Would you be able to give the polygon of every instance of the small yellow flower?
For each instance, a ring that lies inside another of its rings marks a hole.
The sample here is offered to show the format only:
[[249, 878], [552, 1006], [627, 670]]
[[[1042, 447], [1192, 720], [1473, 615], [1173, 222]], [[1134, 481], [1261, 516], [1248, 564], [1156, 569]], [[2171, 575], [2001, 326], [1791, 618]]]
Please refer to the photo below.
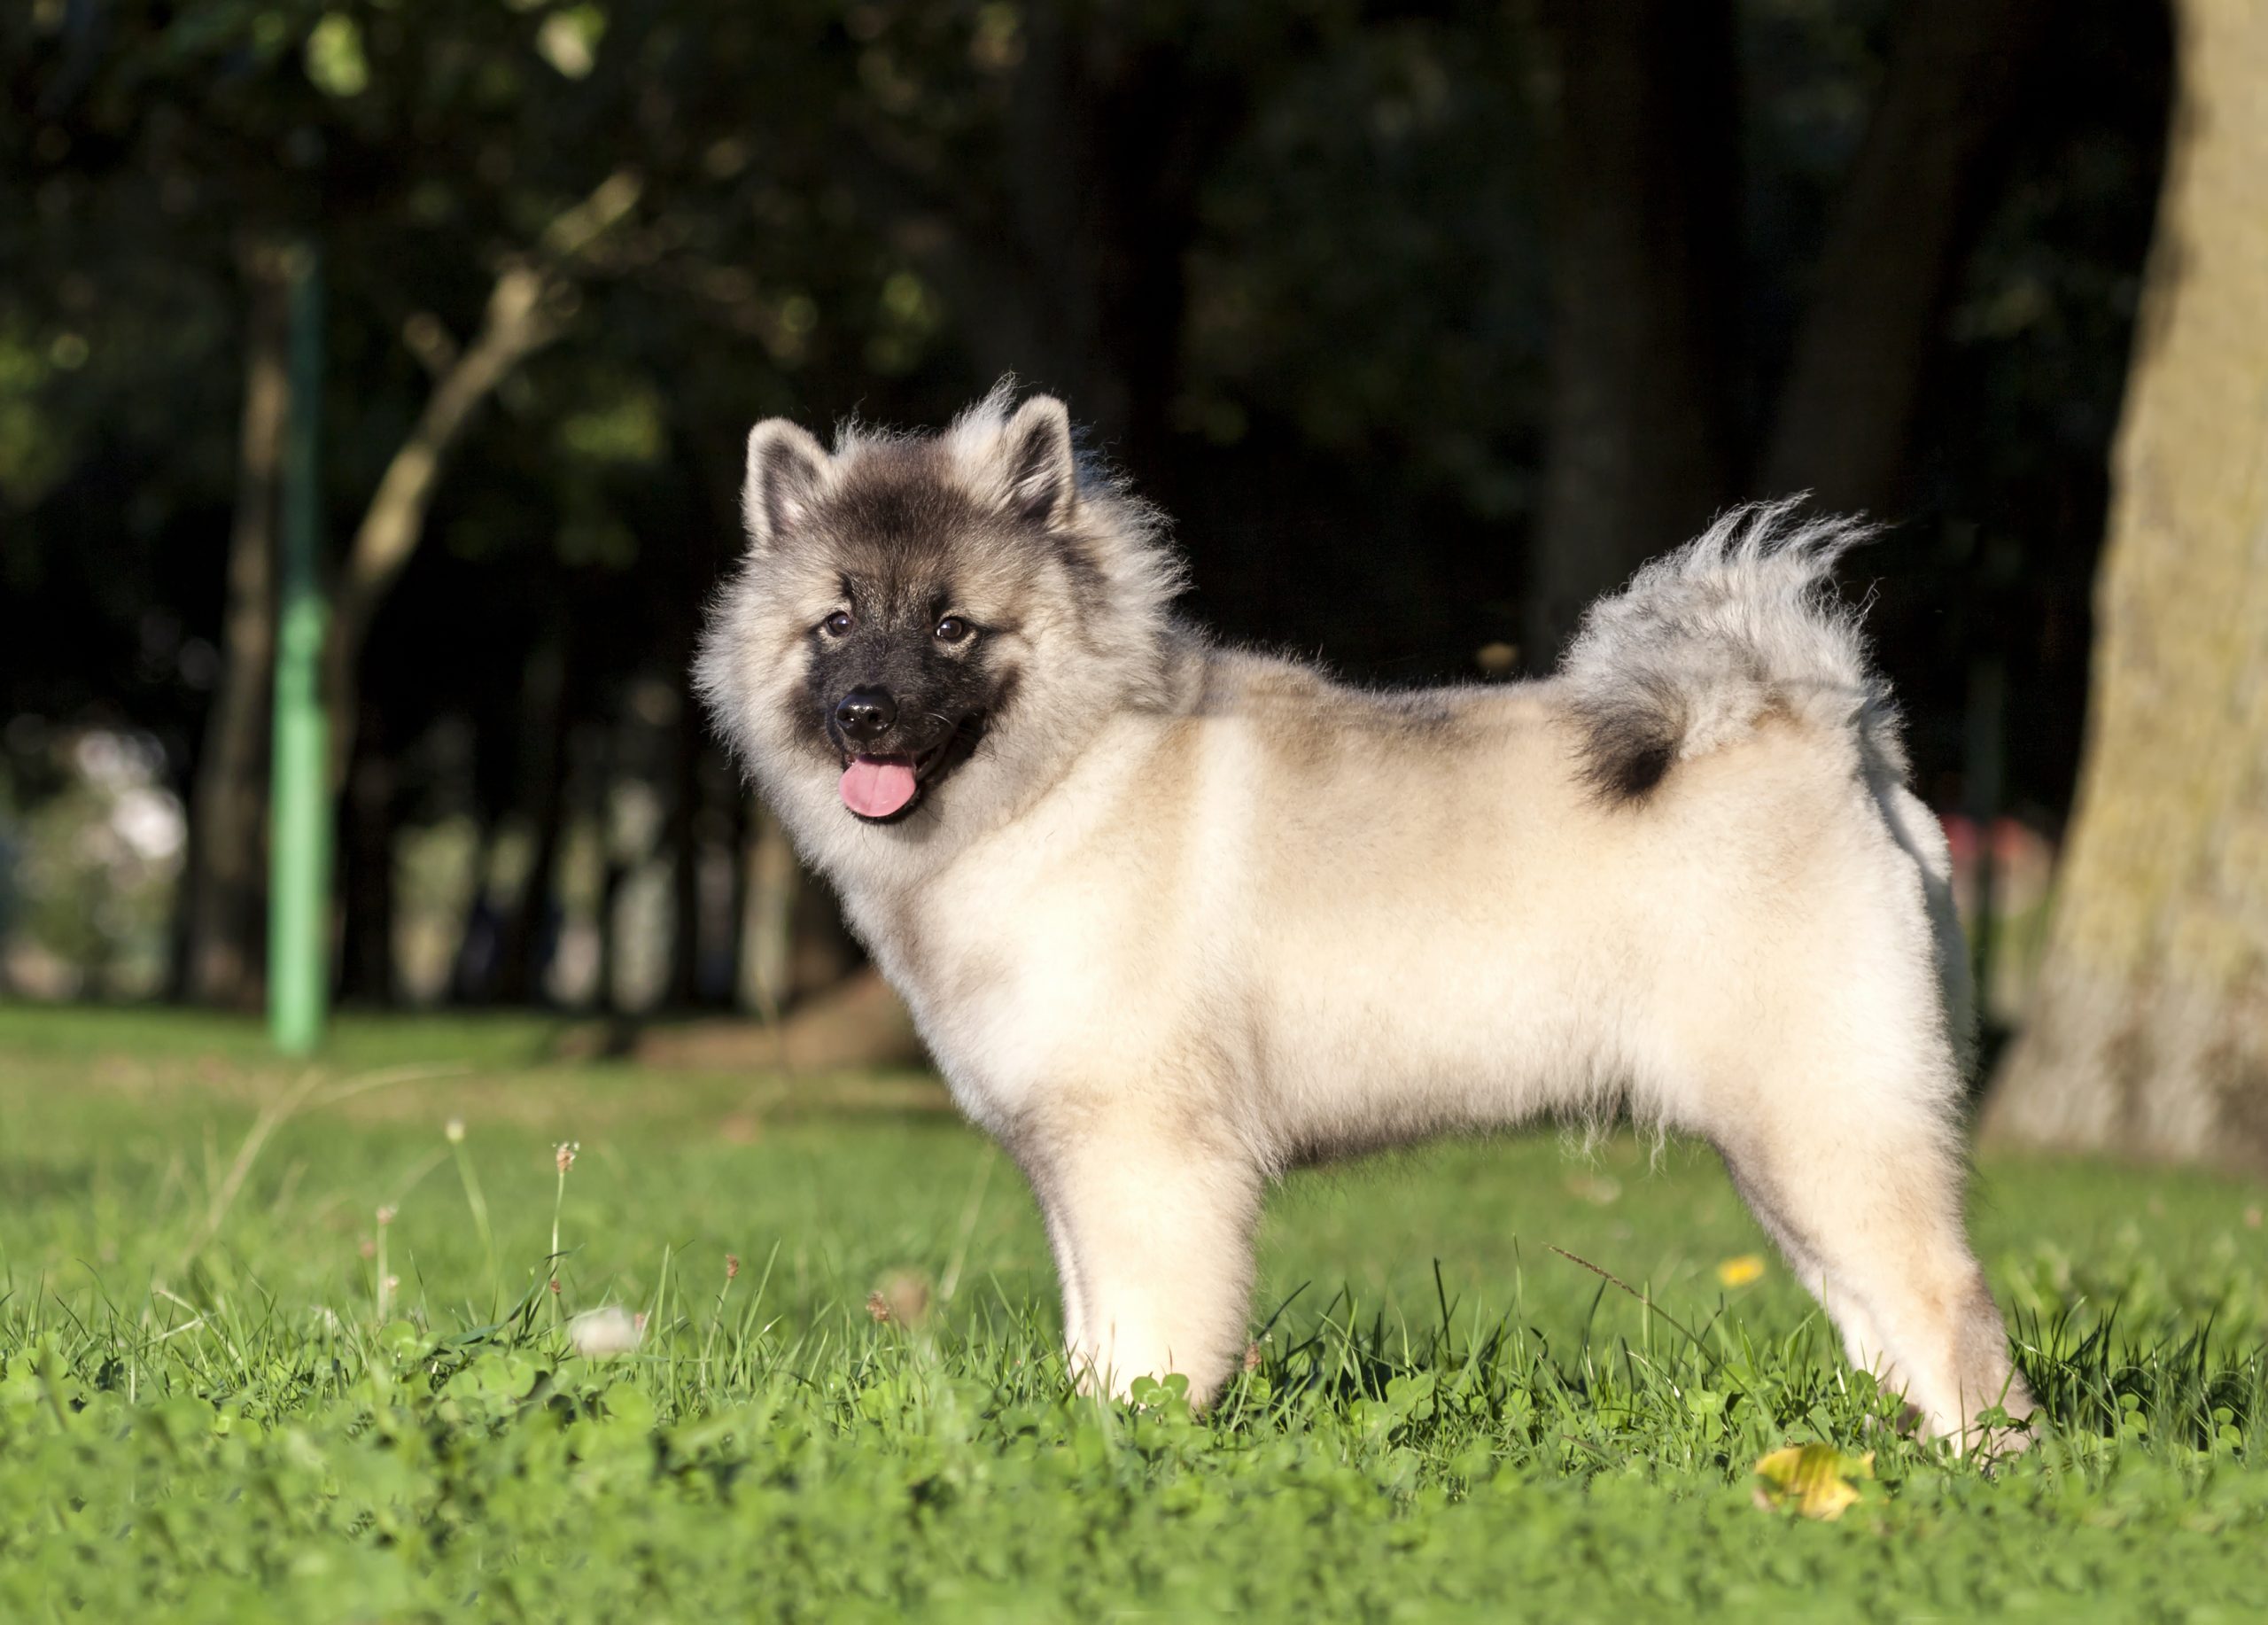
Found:
[[1762, 1277], [1766, 1270], [1766, 1262], [1759, 1255], [1749, 1254], [1726, 1259], [1716, 1265], [1715, 1275], [1720, 1283], [1726, 1287], [1736, 1287], [1751, 1284]]

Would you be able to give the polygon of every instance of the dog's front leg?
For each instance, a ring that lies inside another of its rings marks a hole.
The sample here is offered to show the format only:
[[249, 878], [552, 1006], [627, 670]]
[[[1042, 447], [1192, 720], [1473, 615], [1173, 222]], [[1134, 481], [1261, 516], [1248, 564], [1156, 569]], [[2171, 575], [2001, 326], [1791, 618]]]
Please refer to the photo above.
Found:
[[1262, 1183], [1259, 1170], [1236, 1152], [1162, 1132], [1154, 1124], [1105, 1125], [1089, 1122], [1077, 1131], [1052, 1133], [1045, 1153], [1025, 1158], [1046, 1218], [1063, 1289], [1067, 1348], [1083, 1389], [1125, 1397], [1136, 1379], [1178, 1372], [1187, 1378], [1192, 1404], [1207, 1403], [1231, 1374], [1246, 1348], [1254, 1243]]

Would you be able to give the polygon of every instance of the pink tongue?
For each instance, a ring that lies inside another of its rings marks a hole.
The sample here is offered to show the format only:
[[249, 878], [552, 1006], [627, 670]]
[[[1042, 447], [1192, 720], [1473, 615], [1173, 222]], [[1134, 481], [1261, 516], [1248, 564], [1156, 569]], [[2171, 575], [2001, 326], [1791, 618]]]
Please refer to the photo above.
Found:
[[905, 762], [859, 757], [843, 772], [839, 790], [844, 803], [852, 812], [869, 817], [885, 817], [900, 810], [911, 800], [915, 791], [915, 778], [911, 766]]

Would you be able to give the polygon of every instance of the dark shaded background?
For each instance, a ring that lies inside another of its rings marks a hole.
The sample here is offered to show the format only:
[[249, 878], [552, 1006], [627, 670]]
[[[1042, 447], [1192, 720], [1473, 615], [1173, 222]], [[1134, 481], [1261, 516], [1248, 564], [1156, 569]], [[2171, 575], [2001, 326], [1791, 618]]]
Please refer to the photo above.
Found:
[[[1942, 811], [2013, 814], [2052, 840], [2068, 808], [2079, 745], [2105, 474], [2161, 167], [2171, 48], [2162, 7], [2130, 0], [1676, 0], [1497, 5], [1097, 0], [1085, 4], [494, 5], [35, 0], [0, 24], [0, 931], [47, 943], [38, 991], [167, 991], [241, 1004], [258, 979], [190, 977], [196, 867], [262, 839], [241, 817], [153, 866], [142, 911], [101, 923], [114, 876], [57, 881], [40, 816], [82, 791], [89, 734], [146, 743], [151, 789], [193, 809], [233, 649], [223, 625], [230, 533], [248, 511], [240, 410], [275, 245], [317, 240], [326, 264], [325, 492], [330, 546], [341, 560], [384, 473], [515, 261], [542, 264], [561, 330], [480, 400], [453, 444], [416, 553], [368, 621], [342, 776], [341, 984], [353, 998], [399, 998], [406, 912], [451, 912], [450, 998], [564, 998], [553, 959], [570, 918], [587, 919], [606, 968], [630, 931], [664, 936], [658, 984], [633, 998], [608, 969], [579, 1000], [750, 1003], [752, 917], [778, 931], [755, 1002], [792, 1001], [840, 978], [852, 961], [821, 898], [788, 880], [682, 690], [702, 599], [734, 554], [741, 440], [757, 416], [937, 423], [1007, 371], [1065, 395], [1097, 445], [1173, 513], [1197, 583], [1189, 609], [1232, 636], [1317, 654], [1350, 676], [1393, 683], [1547, 668], [1574, 605], [1730, 501], [1806, 486], [1892, 527], [1845, 571], [1908, 709], [1920, 788]], [[625, 217], [569, 260], [544, 260], [546, 225], [615, 174], [639, 186]], [[105, 979], [109, 932], [162, 935], [156, 983]], [[427, 884], [444, 828], [495, 874]], [[610, 816], [622, 785], [646, 787], [647, 828]], [[624, 904], [641, 872], [663, 889], [659, 912]], [[257, 898], [234, 927], [257, 962]]]

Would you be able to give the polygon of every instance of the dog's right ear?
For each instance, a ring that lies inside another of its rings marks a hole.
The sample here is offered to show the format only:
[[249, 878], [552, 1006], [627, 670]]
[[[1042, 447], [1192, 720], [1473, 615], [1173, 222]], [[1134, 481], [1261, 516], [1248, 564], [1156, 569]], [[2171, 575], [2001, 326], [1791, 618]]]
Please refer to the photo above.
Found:
[[809, 432], [788, 419], [774, 417], [761, 422], [750, 432], [742, 510], [752, 549], [759, 554], [773, 550], [792, 537], [807, 515], [825, 481], [831, 461], [827, 452]]

